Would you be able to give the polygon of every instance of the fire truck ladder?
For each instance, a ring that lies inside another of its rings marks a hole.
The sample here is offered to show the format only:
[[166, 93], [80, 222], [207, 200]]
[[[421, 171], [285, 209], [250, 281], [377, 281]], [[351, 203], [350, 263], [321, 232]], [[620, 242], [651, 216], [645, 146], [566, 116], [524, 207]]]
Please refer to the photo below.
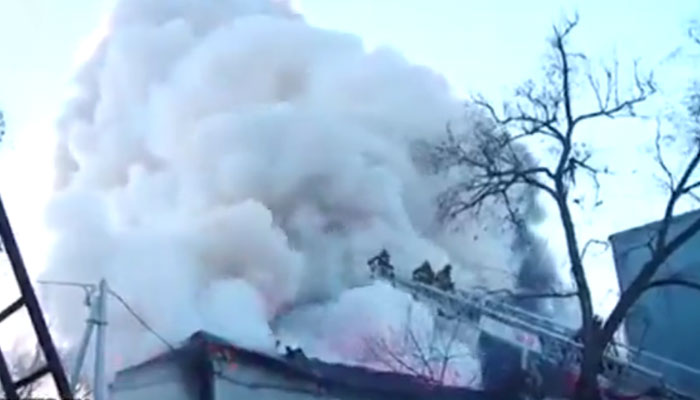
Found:
[[[373, 272], [374, 277], [387, 282], [399, 289], [413, 295], [416, 299], [428, 304], [439, 311], [440, 316], [450, 319], [458, 319], [477, 326], [487, 334], [491, 334], [487, 325], [482, 323], [484, 318], [510, 327], [536, 338], [527, 349], [543, 359], [573, 370], [582, 362], [582, 345], [574, 340], [576, 331], [557, 323], [550, 319], [480, 293], [457, 290], [448, 292], [429, 285], [395, 276], [393, 271], [378, 269]], [[669, 399], [690, 399], [690, 396], [664, 384], [662, 375], [636, 363], [623, 360], [609, 352], [604, 356], [603, 367], [603, 376], [613, 381], [621, 380], [624, 374], [627, 379], [658, 382], [663, 389], [664, 395]], [[700, 376], [699, 371], [684, 365], [647, 352], [617, 343], [613, 343], [610, 348], [623, 348], [632, 353], [643, 354]]]
[[52, 375], [59, 397], [64, 400], [69, 399], [73, 397], [60, 359], [50, 334], [35, 293], [33, 289], [7, 216], [2, 200], [0, 198], [0, 233], [4, 247], [11, 264], [20, 292], [20, 297], [0, 312], [0, 323], [24, 306], [27, 310], [35, 334], [46, 361], [46, 365], [15, 381], [12, 376], [4, 354], [0, 348], [0, 379], [4, 392], [4, 398], [11, 400], [19, 400], [18, 389], [28, 385], [48, 374]]

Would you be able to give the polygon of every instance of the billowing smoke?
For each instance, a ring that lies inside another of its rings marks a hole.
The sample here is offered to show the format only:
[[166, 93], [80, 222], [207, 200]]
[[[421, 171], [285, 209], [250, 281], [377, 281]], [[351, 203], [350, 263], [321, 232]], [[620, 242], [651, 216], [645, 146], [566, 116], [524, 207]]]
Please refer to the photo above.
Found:
[[[185, 0], [122, 0], [114, 11], [108, 36], [76, 78], [80, 93], [67, 108], [60, 123], [57, 190], [49, 211], [49, 223], [57, 237], [45, 278], [90, 282], [105, 278], [155, 330], [174, 343], [198, 329], [207, 329], [244, 346], [271, 350], [279, 334], [305, 344], [311, 355], [357, 361], [353, 340], [407, 327], [406, 307], [418, 307], [409, 296], [383, 284], [369, 285], [366, 260], [386, 247], [400, 273], [406, 276], [426, 258], [438, 267], [452, 261], [457, 286], [513, 287], [520, 257], [511, 250], [513, 235], [497, 228], [504, 224], [501, 209], [486, 210], [466, 221], [455, 232], [436, 222], [435, 197], [446, 186], [448, 177], [423, 174], [411, 154], [413, 143], [443, 138], [445, 122], [463, 112], [440, 75], [409, 63], [390, 49], [367, 50], [356, 36], [311, 27], [281, 2], [254, 0], [189, 1]], [[127, 365], [164, 348], [114, 301], [110, 304], [109, 357]], [[51, 288], [46, 306], [63, 338], [78, 339], [84, 323], [79, 295]]]

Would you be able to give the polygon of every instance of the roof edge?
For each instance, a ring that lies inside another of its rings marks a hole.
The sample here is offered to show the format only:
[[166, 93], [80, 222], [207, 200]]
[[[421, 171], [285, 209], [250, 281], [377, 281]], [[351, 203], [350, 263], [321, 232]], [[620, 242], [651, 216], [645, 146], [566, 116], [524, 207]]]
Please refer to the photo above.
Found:
[[[620, 236], [632, 233], [649, 229], [661, 223], [663, 219], [658, 220], [654, 221], [614, 233], [608, 236], [608, 240], [612, 242], [615, 239]], [[696, 214], [700, 218], [700, 208], [697, 208], [672, 217], [671, 219], [671, 223], [677, 223], [685, 220]]]

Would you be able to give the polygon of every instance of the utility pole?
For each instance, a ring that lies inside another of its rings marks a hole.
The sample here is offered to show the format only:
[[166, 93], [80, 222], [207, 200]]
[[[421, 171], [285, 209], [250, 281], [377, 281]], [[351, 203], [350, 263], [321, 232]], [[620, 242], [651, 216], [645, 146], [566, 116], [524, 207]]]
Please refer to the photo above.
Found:
[[107, 316], [107, 298], [108, 290], [106, 280], [102, 279], [99, 284], [97, 304], [97, 334], [95, 359], [94, 382], [94, 389], [95, 400], [107, 400], [107, 388], [105, 382], [105, 347]]
[[77, 391], [79, 381], [82, 367], [84, 363], [85, 358], [89, 344], [94, 328], [94, 326], [98, 324], [99, 314], [98, 305], [99, 307], [99, 301], [93, 297], [96, 285], [90, 285], [87, 289], [86, 303], [90, 309], [89, 316], [86, 322], [87, 324], [81, 340], [76, 358], [70, 378], [71, 387], [74, 393]]
[[103, 278], [98, 285], [67, 282], [45, 281], [39, 283], [66, 285], [83, 287], [87, 291], [86, 304], [89, 305], [89, 316], [86, 321], [86, 325], [78, 350], [73, 368], [71, 372], [70, 381], [71, 388], [75, 394], [77, 391], [81, 373], [93, 331], [97, 328], [97, 336], [95, 348], [95, 359], [93, 383], [93, 392], [95, 400], [107, 400], [107, 392], [105, 382], [105, 342], [107, 319], [107, 310], [106, 306], [107, 302], [108, 288], [106, 281]]
[[93, 381], [93, 394], [95, 400], [107, 400], [108, 395], [106, 381], [105, 364], [107, 316], [107, 297], [111, 292], [105, 279], [101, 279], [98, 285], [76, 282], [54, 281], [40, 281], [38, 283], [80, 287], [87, 291], [86, 303], [89, 307], [89, 316], [86, 321], [86, 326], [78, 348], [70, 379], [70, 386], [73, 392], [77, 391], [82, 370], [92, 335], [96, 328], [96, 336]]

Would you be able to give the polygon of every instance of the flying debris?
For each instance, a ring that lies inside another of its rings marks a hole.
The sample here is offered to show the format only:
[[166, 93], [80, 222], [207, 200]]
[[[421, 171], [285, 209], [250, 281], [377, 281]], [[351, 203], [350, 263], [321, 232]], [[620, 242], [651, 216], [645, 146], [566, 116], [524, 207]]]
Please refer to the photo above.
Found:
[[413, 280], [420, 283], [431, 285], [435, 282], [435, 274], [432, 269], [430, 263], [425, 260], [421, 266], [414, 270], [412, 276]]

